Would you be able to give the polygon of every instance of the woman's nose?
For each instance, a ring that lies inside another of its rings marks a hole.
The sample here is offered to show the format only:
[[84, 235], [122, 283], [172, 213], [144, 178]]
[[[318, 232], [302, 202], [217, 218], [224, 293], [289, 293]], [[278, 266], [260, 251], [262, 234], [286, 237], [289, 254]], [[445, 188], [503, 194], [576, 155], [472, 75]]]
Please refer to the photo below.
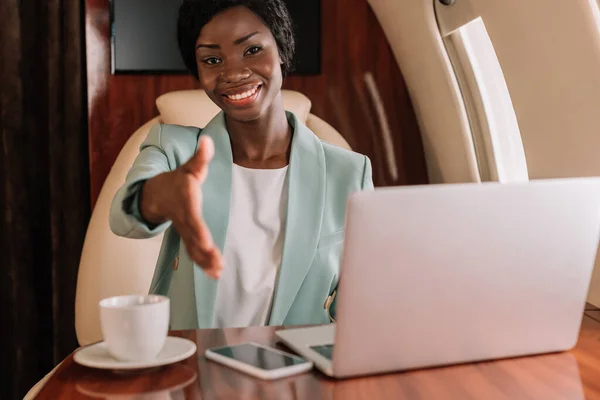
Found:
[[242, 66], [231, 66], [231, 67], [222, 72], [221, 78], [223, 82], [230, 83], [234, 83], [242, 81], [249, 78], [252, 72], [247, 68]]

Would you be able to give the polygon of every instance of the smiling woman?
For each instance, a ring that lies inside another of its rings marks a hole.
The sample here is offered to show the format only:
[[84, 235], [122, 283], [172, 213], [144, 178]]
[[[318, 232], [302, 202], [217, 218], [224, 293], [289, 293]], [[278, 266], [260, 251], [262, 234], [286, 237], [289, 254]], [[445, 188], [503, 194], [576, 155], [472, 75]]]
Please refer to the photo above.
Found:
[[[280, 96], [280, 89], [285, 75], [290, 70], [294, 52], [294, 34], [292, 28], [292, 22], [282, 2], [272, 2], [273, 7], [265, 7], [260, 2], [248, 1], [246, 5], [228, 8], [233, 2], [213, 2], [215, 16], [200, 30], [196, 20], [185, 18], [201, 2], [188, 2], [188, 8], [182, 6], [178, 34], [180, 49], [185, 63], [194, 75], [198, 77], [202, 86], [213, 101], [228, 114], [242, 120], [254, 120], [269, 110], [271, 105], [282, 104], [280, 99], [274, 104], [275, 97]], [[278, 109], [279, 120], [285, 122], [284, 114]]]
[[171, 297], [171, 329], [327, 323], [330, 312], [335, 317], [335, 301], [329, 310], [322, 305], [337, 289], [342, 242], [331, 237], [341, 238], [345, 223], [346, 200], [354, 192], [372, 188], [371, 165], [367, 157], [320, 141], [294, 114], [284, 109], [281, 88], [294, 55], [294, 38], [291, 19], [282, 0], [185, 0], [180, 8], [178, 27], [179, 48], [185, 63], [210, 98], [222, 111], [203, 130], [173, 125], [157, 125], [149, 133], [123, 187], [116, 193], [111, 210], [111, 227], [116, 234], [134, 238], [147, 238], [166, 231], [150, 292]]
[[[204, 28], [197, 41], [196, 52], [198, 75], [202, 85], [211, 99], [228, 114], [242, 120], [252, 120], [258, 118], [268, 110], [280, 92], [282, 81], [282, 63], [275, 40], [269, 30], [265, 29], [259, 17], [246, 8], [238, 7], [227, 11], [217, 16]], [[231, 20], [242, 20], [244, 24], [235, 24], [234, 29], [227, 31], [222, 27], [231, 26]], [[220, 41], [223, 45], [207, 44]]]

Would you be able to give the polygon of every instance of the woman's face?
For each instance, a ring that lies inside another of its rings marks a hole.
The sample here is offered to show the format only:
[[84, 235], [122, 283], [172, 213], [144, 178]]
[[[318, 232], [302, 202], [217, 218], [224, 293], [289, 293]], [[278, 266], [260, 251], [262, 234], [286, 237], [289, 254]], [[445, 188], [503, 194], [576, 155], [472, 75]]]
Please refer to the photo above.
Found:
[[196, 58], [200, 83], [213, 102], [218, 106], [231, 118], [242, 121], [250, 121], [260, 118], [270, 107], [281, 89], [282, 81], [281, 60], [275, 40], [268, 28], [257, 15], [245, 7], [235, 7], [218, 14], [203, 27], [196, 42]]

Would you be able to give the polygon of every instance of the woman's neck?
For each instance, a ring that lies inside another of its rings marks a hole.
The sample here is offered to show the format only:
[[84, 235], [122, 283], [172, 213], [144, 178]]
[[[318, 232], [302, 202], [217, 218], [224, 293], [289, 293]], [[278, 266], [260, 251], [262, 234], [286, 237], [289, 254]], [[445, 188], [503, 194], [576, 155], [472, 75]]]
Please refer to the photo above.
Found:
[[266, 113], [257, 120], [245, 122], [230, 120], [226, 117], [226, 123], [231, 143], [234, 163], [249, 168], [281, 168], [289, 163], [292, 132], [287, 120], [282, 98], [280, 93]]

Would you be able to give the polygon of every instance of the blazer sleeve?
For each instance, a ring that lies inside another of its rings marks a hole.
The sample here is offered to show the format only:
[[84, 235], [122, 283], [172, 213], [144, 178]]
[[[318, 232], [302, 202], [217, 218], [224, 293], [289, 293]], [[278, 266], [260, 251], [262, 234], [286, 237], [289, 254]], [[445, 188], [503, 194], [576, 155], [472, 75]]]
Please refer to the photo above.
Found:
[[[370, 159], [366, 156], [364, 156], [364, 165], [362, 175], [362, 190], [374, 190], [374, 186], [372, 178], [372, 169]], [[329, 309], [331, 318], [336, 319], [337, 293], [335, 297], [334, 297]], [[337, 286], [335, 290], [337, 292]]]
[[127, 175], [125, 183], [116, 193], [111, 204], [109, 220], [111, 230], [117, 235], [130, 238], [147, 238], [155, 236], [163, 232], [171, 225], [170, 220], [160, 225], [151, 225], [143, 220], [139, 208], [139, 203], [142, 187], [145, 181], [162, 173], [172, 171], [167, 155], [162, 146], [161, 137], [162, 125], [158, 124], [152, 127], [147, 137], [140, 147], [140, 151]]
[[372, 178], [372, 168], [370, 160], [367, 156], [364, 156], [364, 166], [363, 173], [362, 186], [362, 190], [373, 190], [374, 186]]

